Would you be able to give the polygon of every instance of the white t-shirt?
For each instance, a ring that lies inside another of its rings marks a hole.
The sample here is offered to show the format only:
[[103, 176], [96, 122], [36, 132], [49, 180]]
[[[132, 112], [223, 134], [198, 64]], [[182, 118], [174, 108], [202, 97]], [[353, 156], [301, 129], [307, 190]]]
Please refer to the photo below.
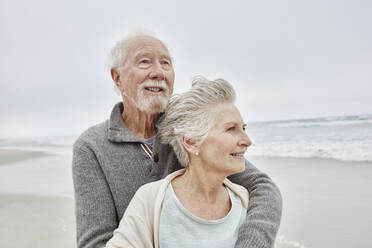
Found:
[[171, 182], [167, 188], [160, 217], [159, 236], [159, 240], [160, 248], [188, 247], [209, 248], [223, 248], [234, 247], [238, 236], [239, 227], [245, 219], [247, 210], [243, 205], [240, 198], [234, 193], [226, 187], [230, 196], [231, 208], [228, 214], [223, 218], [216, 220], [206, 220], [198, 217], [189, 212], [181, 203], [174, 192]]

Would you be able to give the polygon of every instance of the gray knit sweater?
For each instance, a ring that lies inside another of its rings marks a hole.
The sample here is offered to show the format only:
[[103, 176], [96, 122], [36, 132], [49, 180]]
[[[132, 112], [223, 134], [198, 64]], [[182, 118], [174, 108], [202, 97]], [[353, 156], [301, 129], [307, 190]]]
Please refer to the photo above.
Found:
[[[117, 227], [124, 212], [135, 192], [143, 184], [163, 178], [175, 170], [182, 168], [178, 162], [175, 154], [169, 145], [160, 143], [158, 137], [155, 141], [152, 160], [139, 145], [147, 141], [136, 136], [126, 128], [121, 118], [123, 103], [117, 103], [114, 108], [109, 120], [90, 128], [81, 135], [74, 144], [72, 166], [75, 195], [75, 206], [78, 248], [87, 248], [104, 247], [105, 243], [112, 237], [113, 232]], [[250, 200], [246, 220], [240, 228], [238, 240], [235, 247], [266, 248], [272, 247], [280, 224], [282, 205], [282, 200], [279, 190], [266, 174], [262, 173], [246, 160], [246, 170], [242, 173], [231, 175], [230, 180], [247, 188], [250, 194]], [[161, 122], [161, 117], [157, 123]]]

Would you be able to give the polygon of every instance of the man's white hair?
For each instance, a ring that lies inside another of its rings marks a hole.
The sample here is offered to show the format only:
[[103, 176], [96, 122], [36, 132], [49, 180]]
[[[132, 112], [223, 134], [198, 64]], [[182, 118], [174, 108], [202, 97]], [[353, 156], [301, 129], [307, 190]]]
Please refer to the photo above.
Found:
[[133, 30], [127, 35], [117, 40], [114, 45], [111, 49], [107, 57], [107, 66], [109, 70], [113, 69], [114, 68], [119, 68], [124, 64], [126, 57], [128, 53], [127, 48], [128, 42], [134, 38], [139, 37], [148, 36], [157, 39], [155, 32], [149, 30], [143, 29], [137, 29]]
[[173, 96], [169, 102], [165, 112], [165, 117], [160, 129], [161, 142], [170, 144], [173, 148], [181, 165], [185, 167], [189, 166], [189, 156], [182, 143], [182, 135], [186, 139], [194, 142], [196, 146], [200, 146], [207, 136], [210, 129], [214, 126], [216, 119], [216, 114], [219, 104], [226, 103], [231, 103], [235, 102], [235, 92], [231, 84], [223, 79], [218, 79], [210, 81], [200, 75], [199, 77], [194, 78], [191, 89], [184, 93]]

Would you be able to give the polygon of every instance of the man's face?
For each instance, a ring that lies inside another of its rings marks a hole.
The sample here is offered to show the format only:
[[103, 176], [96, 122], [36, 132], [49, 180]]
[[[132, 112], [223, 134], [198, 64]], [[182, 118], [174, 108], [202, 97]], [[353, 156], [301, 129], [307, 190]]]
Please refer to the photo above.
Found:
[[170, 97], [173, 92], [174, 78], [174, 72], [171, 58], [167, 49], [162, 42], [152, 37], [146, 36], [134, 37], [127, 45], [127, 55], [123, 66], [118, 69], [119, 77], [117, 84], [123, 95], [123, 100], [127, 99], [126, 103], [134, 106], [143, 112], [151, 114], [159, 113], [164, 111]]

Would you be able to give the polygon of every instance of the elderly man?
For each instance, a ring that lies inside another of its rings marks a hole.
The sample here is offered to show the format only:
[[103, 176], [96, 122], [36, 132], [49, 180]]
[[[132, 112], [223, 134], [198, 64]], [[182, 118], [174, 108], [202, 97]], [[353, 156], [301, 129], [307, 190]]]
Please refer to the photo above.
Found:
[[[181, 168], [170, 145], [160, 143], [156, 137], [157, 126], [162, 120], [162, 113], [173, 91], [174, 75], [172, 60], [167, 48], [162, 42], [153, 36], [143, 35], [137, 35], [119, 41], [112, 51], [111, 77], [122, 94], [123, 102], [115, 105], [110, 116], [109, 120], [90, 128], [82, 134], [74, 144], [73, 159], [73, 175], [76, 206], [77, 238], [78, 248], [103, 247], [111, 237], [136, 190], [143, 184], [160, 179], [172, 172]], [[279, 225], [281, 214], [281, 197], [278, 189], [268, 177], [246, 161], [246, 170], [242, 173], [230, 177], [231, 180], [247, 188], [250, 193], [249, 207], [246, 219], [240, 229], [236, 247], [272, 247]]]

